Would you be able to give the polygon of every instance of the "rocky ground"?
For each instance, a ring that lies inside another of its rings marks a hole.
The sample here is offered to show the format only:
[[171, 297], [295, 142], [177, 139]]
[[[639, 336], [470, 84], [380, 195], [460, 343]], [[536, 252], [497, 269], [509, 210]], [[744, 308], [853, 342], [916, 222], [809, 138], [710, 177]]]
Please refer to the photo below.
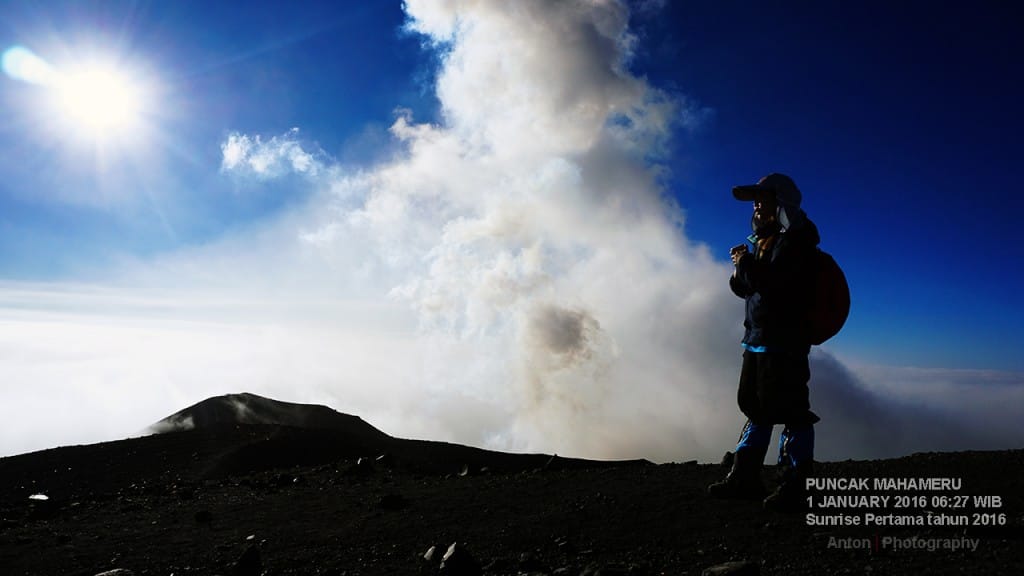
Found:
[[[109, 443], [62, 448], [0, 459], [0, 574], [7, 575], [185, 575], [528, 574], [532, 575], [631, 574], [653, 575], [748, 574], [1024, 574], [1024, 475], [1024, 451], [919, 454], [896, 460], [819, 463], [815, 475], [828, 478], [958, 478], [961, 489], [927, 492], [869, 492], [875, 495], [925, 496], [926, 501], [845, 510], [849, 516], [894, 514], [914, 517], [967, 516], [973, 525], [908, 527], [809, 526], [805, 515], [768, 513], [755, 502], [715, 501], [706, 496], [705, 486], [724, 474], [722, 465], [689, 463], [654, 465], [643, 461], [602, 463], [538, 455], [511, 455], [446, 444], [393, 439], [355, 418], [336, 428], [219, 420], [215, 425]], [[976, 508], [973, 496], [999, 496], [999, 507]], [[869, 494], [839, 490], [815, 492], [813, 496]], [[815, 509], [812, 514], [835, 515], [838, 509]], [[968, 549], [947, 550], [955, 541]]]

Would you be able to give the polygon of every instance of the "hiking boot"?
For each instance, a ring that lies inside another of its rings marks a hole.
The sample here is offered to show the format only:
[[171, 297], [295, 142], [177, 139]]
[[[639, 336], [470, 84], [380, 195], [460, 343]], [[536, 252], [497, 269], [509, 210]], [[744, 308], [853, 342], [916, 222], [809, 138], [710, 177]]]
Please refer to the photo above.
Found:
[[795, 467], [789, 466], [783, 469], [781, 481], [776, 489], [763, 500], [763, 505], [766, 510], [785, 513], [805, 512], [808, 508], [807, 498], [808, 494], [805, 483], [806, 479], [812, 474], [812, 462], [806, 462]]
[[707, 489], [710, 496], [719, 499], [759, 500], [765, 497], [766, 491], [761, 480], [760, 473], [762, 462], [757, 459], [758, 455], [749, 450], [738, 450], [734, 456], [731, 470], [723, 480], [710, 484]]

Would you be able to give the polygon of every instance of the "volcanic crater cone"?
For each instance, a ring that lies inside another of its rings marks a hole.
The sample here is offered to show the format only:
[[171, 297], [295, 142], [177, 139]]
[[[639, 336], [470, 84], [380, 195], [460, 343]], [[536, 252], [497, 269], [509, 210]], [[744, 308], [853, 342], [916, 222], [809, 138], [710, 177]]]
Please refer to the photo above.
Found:
[[247, 393], [212, 397], [164, 418], [149, 427], [153, 432], [174, 434], [189, 433], [215, 438], [222, 448], [206, 465], [204, 477], [215, 477], [267, 469], [322, 464], [342, 459], [362, 458], [387, 460], [389, 464], [427, 472], [466, 472], [484, 469], [509, 471], [552, 466], [568, 467], [601, 463], [577, 459], [558, 458], [542, 454], [512, 454], [441, 442], [393, 438], [356, 416], [338, 412], [326, 406], [285, 402]]
[[371, 438], [383, 438], [388, 436], [358, 417], [338, 412], [326, 406], [294, 403], [270, 399], [250, 393], [238, 393], [209, 398], [162, 419], [149, 427], [155, 432], [165, 432], [195, 428], [211, 428], [223, 426], [250, 425], [272, 425], [305, 428], [342, 430], [352, 437]]

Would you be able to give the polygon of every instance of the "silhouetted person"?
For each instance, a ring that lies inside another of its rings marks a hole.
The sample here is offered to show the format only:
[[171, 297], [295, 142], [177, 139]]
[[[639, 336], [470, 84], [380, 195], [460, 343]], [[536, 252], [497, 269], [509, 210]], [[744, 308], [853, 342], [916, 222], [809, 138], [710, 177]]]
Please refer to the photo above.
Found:
[[732, 248], [731, 255], [735, 269], [729, 283], [732, 291], [746, 300], [745, 333], [742, 343], [744, 350], [737, 398], [740, 410], [748, 418], [736, 447], [732, 468], [724, 480], [710, 485], [708, 489], [711, 496], [725, 498], [760, 499], [766, 495], [760, 477], [760, 470], [768, 449], [774, 424], [783, 424], [778, 461], [782, 471], [779, 487], [763, 501], [766, 508], [782, 510], [801, 508], [805, 498], [804, 479], [811, 473], [814, 439], [813, 424], [820, 419], [810, 411], [808, 381], [810, 376], [808, 358], [810, 348], [807, 311], [813, 292], [813, 258], [820, 239], [817, 229], [800, 208], [801, 194], [792, 179], [782, 174], [769, 174], [756, 184], [732, 188], [736, 200], [753, 202], [752, 234], [748, 239], [755, 249], [751, 253], [745, 244]]

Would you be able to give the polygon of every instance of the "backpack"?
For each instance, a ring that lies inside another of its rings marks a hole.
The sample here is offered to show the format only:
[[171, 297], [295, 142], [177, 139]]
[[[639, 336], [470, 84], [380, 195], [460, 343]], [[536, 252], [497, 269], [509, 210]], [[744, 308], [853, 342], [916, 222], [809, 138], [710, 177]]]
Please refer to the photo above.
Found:
[[815, 249], [813, 265], [814, 275], [813, 299], [808, 311], [809, 340], [812, 345], [820, 345], [838, 333], [844, 325], [850, 310], [850, 292], [846, 277], [839, 266], [831, 255], [819, 249]]

